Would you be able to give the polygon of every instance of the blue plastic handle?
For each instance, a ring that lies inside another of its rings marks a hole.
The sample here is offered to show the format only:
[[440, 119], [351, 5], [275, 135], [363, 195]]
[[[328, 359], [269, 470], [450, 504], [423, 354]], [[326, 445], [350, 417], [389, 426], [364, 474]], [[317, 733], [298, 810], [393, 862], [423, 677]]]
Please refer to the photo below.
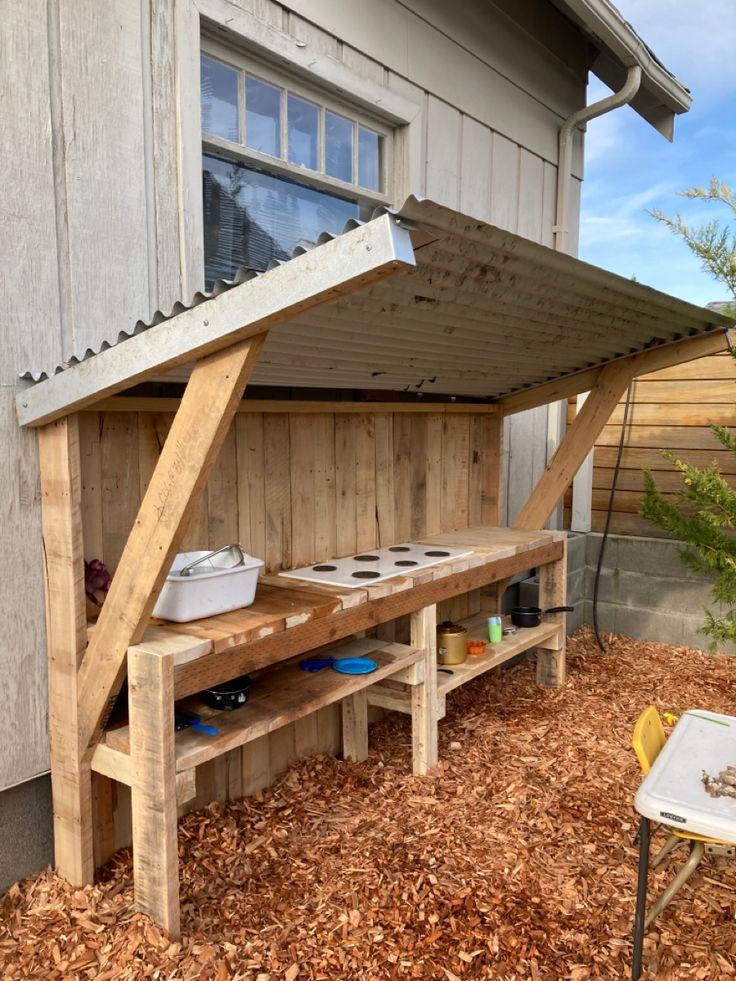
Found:
[[191, 726], [194, 730], [210, 735], [215, 735], [219, 734], [219, 730], [217, 728], [204, 724], [200, 722], [194, 722]]
[[335, 659], [331, 657], [325, 658], [316, 658], [306, 659], [300, 662], [300, 668], [304, 671], [312, 673], [319, 671], [325, 668], [330, 667], [334, 664]]

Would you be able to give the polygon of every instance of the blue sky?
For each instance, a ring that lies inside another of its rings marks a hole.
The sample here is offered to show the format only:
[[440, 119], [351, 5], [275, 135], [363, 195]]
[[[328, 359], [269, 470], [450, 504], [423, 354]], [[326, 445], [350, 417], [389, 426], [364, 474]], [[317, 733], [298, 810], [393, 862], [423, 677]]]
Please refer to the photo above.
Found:
[[[723, 205], [704, 205], [677, 196], [678, 191], [693, 185], [706, 185], [713, 174], [736, 188], [736, 0], [710, 0], [696, 4], [689, 0], [616, 0], [616, 6], [658, 57], [693, 94], [692, 109], [676, 119], [674, 144], [669, 142], [626, 106], [588, 124], [579, 254], [582, 259], [700, 305], [713, 300], [728, 299], [726, 289], [711, 279], [681, 240], [647, 214], [647, 209], [659, 208], [670, 216], [679, 210], [688, 223], [699, 224], [717, 216], [726, 221], [730, 213]], [[589, 88], [589, 104], [609, 93], [595, 78]]]

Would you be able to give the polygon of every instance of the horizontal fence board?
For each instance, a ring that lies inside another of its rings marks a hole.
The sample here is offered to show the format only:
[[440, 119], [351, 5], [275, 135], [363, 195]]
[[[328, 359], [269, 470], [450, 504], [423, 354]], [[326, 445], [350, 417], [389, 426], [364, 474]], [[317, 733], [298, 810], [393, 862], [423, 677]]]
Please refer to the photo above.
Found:
[[714, 378], [693, 380], [669, 381], [652, 380], [635, 385], [635, 404], [657, 403], [661, 405], [686, 403], [724, 403], [733, 407], [736, 403], [736, 377]]
[[[732, 403], [688, 403], [648, 404], [638, 402], [630, 407], [626, 425], [636, 427], [669, 426], [682, 427], [707, 426], [713, 423], [728, 426], [736, 425], [736, 406]], [[623, 421], [624, 407], [620, 404], [613, 412], [608, 425], [615, 427], [620, 426]]]
[[[616, 534], [655, 537], [666, 537], [638, 514], [644, 489], [643, 469], [652, 470], [658, 489], [673, 502], [684, 484], [674, 464], [661, 454], [664, 449], [696, 467], [703, 468], [716, 464], [729, 484], [736, 487], [736, 457], [720, 447], [710, 428], [712, 423], [736, 428], [736, 362], [728, 351], [671, 367], [638, 378], [633, 387], [611, 521], [611, 530]], [[592, 529], [598, 531], [603, 529], [618, 452], [625, 400], [621, 401], [598, 439], [594, 453]], [[568, 424], [575, 415], [575, 407], [571, 399], [568, 408]]]
[[725, 352], [721, 354], [713, 355], [669, 367], [656, 372], [640, 376], [638, 381], [642, 383], [678, 381], [683, 380], [690, 381], [729, 380], [736, 381], [736, 361], [730, 353]]

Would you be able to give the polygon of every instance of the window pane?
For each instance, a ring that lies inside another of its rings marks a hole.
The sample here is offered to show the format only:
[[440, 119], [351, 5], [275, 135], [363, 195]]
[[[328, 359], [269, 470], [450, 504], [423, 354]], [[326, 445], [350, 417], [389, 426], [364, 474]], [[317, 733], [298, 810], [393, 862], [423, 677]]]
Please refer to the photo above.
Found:
[[249, 168], [239, 163], [204, 154], [203, 159], [203, 196], [206, 288], [210, 289], [217, 278], [232, 279], [239, 266], [263, 271], [272, 259], [288, 259], [297, 243], [313, 244], [323, 230], [336, 234], [342, 231], [347, 220], [361, 217], [357, 203]]
[[325, 117], [325, 174], [347, 182], [353, 182], [353, 136], [354, 126], [352, 121], [326, 110]]
[[380, 190], [381, 186], [380, 160], [382, 139], [378, 133], [363, 127], [359, 127], [358, 160], [358, 184], [365, 188], [373, 190]]
[[289, 93], [288, 98], [288, 158], [289, 162], [315, 170], [319, 170], [319, 106], [297, 97]]
[[281, 157], [281, 89], [266, 83], [250, 75], [246, 75], [246, 143], [251, 148], [277, 157]]
[[201, 110], [203, 131], [232, 141], [239, 142], [238, 78], [240, 74], [234, 69], [202, 54], [201, 59]]

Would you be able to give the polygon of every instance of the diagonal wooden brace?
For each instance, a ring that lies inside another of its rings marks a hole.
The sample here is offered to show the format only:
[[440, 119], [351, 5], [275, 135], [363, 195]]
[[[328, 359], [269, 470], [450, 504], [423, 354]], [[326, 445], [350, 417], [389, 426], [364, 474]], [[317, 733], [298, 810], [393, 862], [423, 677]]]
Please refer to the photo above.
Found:
[[625, 391], [636, 371], [634, 360], [622, 360], [608, 364], [601, 369], [584, 407], [568, 429], [556, 452], [514, 523], [514, 528], [536, 530], [542, 528], [593, 446], [596, 440]]
[[267, 335], [261, 334], [201, 360], [195, 366], [132, 529], [80, 669], [78, 683], [79, 713], [79, 749], [82, 756], [98, 738], [125, 676], [127, 649], [141, 638], [192, 511], [192, 505], [205, 485]]

